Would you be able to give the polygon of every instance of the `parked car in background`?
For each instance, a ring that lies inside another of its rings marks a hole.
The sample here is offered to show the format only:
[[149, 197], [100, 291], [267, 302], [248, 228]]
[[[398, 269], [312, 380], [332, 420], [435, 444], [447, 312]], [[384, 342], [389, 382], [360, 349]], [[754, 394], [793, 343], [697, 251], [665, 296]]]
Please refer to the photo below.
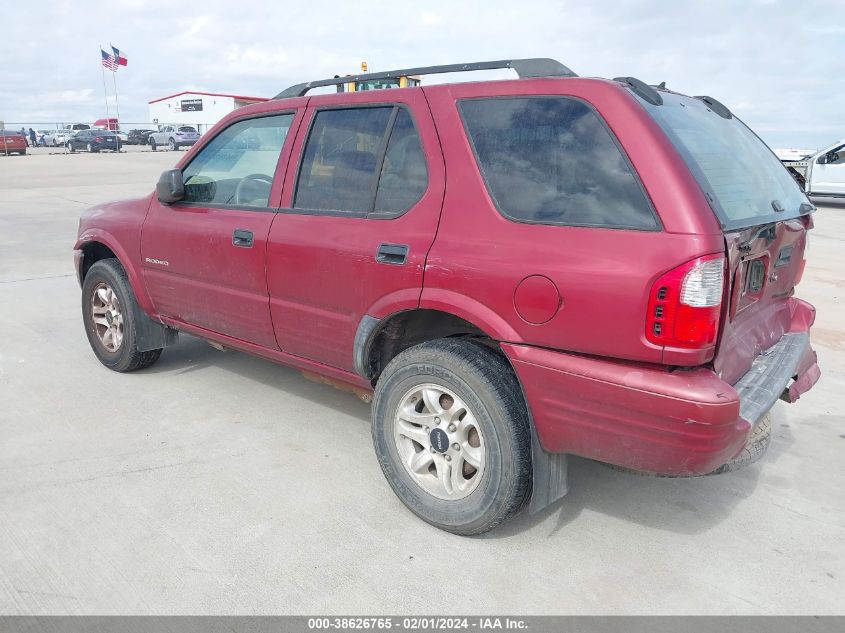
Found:
[[26, 154], [27, 144], [26, 138], [19, 132], [15, 131], [0, 131], [0, 152], [7, 156], [15, 153], [22, 155]]
[[175, 150], [181, 147], [188, 147], [194, 145], [200, 137], [195, 127], [183, 125], [166, 125], [161, 127], [158, 132], [154, 132], [149, 135], [149, 144], [154, 151], [160, 146], [166, 146], [171, 150]]
[[[143, 197], [97, 206], [82, 214], [75, 251], [85, 330], [94, 353], [107, 368], [125, 373], [152, 365], [180, 331], [324, 376], [373, 402], [371, 433], [379, 464], [389, 484], [410, 510], [437, 527], [468, 536], [490, 530], [526, 505], [534, 513], [567, 493], [567, 453], [634, 470], [681, 477], [736, 471], [763, 455], [772, 437], [769, 412], [779, 398], [794, 403], [821, 375], [809, 337], [816, 310], [797, 296], [815, 208], [764, 143], [726, 107], [713, 98], [685, 96], [632, 78], [581, 78], [553, 59], [468, 63], [462, 69], [514, 68], [522, 78], [306, 96], [310, 87], [374, 80], [380, 76], [339, 77], [291, 86], [272, 100], [239, 108], [226, 116]], [[414, 70], [414, 74], [454, 73], [451, 65]]]
[[46, 144], [44, 139], [45, 135], [51, 131], [49, 130], [36, 130], [36, 140], [38, 146], [45, 146]]
[[46, 132], [43, 138], [44, 144], [49, 147], [59, 147], [65, 145], [66, 143], [76, 132], [72, 130], [64, 129], [52, 130]]
[[67, 148], [70, 152], [74, 152], [79, 149], [84, 149], [90, 153], [94, 153], [103, 150], [119, 151], [120, 147], [120, 142], [118, 137], [114, 132], [107, 130], [94, 130], [90, 129], [80, 131], [70, 138], [66, 143]]
[[114, 130], [114, 132], [117, 136], [121, 144], [127, 144], [128, 142], [128, 133], [122, 130], [117, 129], [119, 130]]
[[808, 195], [841, 197], [845, 195], [845, 138], [817, 152], [811, 152], [806, 156], [800, 157], [796, 160], [782, 160], [785, 166]]
[[70, 130], [75, 131], [86, 130], [91, 129], [92, 126], [87, 124], [81, 123], [75, 123], [64, 126], [64, 128]]
[[128, 136], [127, 143], [134, 145], [145, 145], [149, 144], [149, 136], [156, 130], [148, 129], [133, 129], [128, 132]]

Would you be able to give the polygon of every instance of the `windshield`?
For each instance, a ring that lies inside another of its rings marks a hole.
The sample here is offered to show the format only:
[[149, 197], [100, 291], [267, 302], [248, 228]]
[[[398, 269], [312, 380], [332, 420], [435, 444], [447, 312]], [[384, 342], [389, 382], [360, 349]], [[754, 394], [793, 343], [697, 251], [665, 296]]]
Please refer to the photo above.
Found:
[[656, 106], [641, 101], [675, 146], [711, 203], [723, 227], [733, 229], [793, 218], [813, 208], [800, 206], [809, 201], [797, 184], [770, 149], [744, 124], [734, 116], [728, 120], [711, 111], [702, 100], [661, 91], [664, 105]]

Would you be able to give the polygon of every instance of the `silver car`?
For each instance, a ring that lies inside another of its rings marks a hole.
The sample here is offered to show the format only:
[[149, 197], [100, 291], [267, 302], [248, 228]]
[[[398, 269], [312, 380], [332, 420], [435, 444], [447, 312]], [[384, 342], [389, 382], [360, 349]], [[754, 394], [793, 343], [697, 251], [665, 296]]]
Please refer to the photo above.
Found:
[[159, 131], [149, 135], [148, 141], [152, 149], [155, 151], [157, 147], [165, 146], [174, 151], [180, 147], [189, 147], [196, 143], [200, 136], [197, 131], [193, 126], [185, 125], [165, 125], [160, 127]]
[[44, 145], [48, 146], [57, 147], [64, 146], [71, 137], [76, 134], [77, 130], [65, 129], [61, 129], [59, 130], [54, 130], [48, 131], [44, 134], [43, 139]]

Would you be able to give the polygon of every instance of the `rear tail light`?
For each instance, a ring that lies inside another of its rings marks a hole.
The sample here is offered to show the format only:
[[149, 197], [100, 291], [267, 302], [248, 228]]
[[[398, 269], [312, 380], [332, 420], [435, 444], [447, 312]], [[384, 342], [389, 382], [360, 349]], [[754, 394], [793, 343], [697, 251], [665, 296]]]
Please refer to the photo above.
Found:
[[104, 140], [103, 137], [98, 136], [98, 137], [95, 138], [95, 141], [102, 141]]
[[724, 288], [725, 260], [720, 253], [691, 260], [660, 277], [653, 285], [649, 297], [646, 327], [646, 337], [652, 343], [664, 346], [688, 348], [703, 348], [714, 344], [717, 337]]

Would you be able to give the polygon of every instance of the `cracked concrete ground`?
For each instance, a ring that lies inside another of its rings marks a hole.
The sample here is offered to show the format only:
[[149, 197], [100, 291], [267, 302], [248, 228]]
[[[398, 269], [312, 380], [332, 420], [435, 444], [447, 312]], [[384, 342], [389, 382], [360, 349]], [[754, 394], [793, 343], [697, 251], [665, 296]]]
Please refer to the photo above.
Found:
[[96, 361], [84, 337], [71, 251], [80, 211], [90, 204], [150, 192], [159, 173], [182, 155], [165, 152], [62, 156], [0, 157], [0, 614], [514, 613], [531, 614], [826, 614], [845, 613], [845, 206], [824, 206], [816, 214], [808, 267], [798, 293], [818, 306], [818, 320], [813, 335], [824, 377], [797, 405], [776, 404], [772, 447], [764, 461], [739, 473], [698, 479], [655, 479], [620, 473], [583, 459], [571, 460], [571, 494], [537, 516], [522, 515], [483, 538], [465, 539], [432, 529], [405, 510], [384, 481], [371, 448], [368, 407], [350, 395], [303, 379], [297, 371], [239, 353], [223, 353], [187, 336], [149, 370], [126, 376], [108, 371]]

